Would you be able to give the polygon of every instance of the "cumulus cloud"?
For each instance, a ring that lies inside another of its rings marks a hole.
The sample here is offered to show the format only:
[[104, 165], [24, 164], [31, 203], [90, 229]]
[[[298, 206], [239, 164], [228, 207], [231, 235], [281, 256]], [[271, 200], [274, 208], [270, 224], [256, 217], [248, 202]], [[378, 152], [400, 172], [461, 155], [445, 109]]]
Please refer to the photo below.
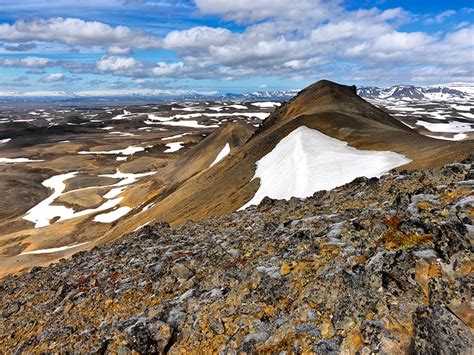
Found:
[[11, 42], [28, 41], [36, 40], [58, 42], [75, 46], [79, 45], [84, 46], [98, 46], [147, 49], [158, 48], [161, 40], [142, 31], [133, 30], [125, 26], [113, 26], [97, 21], [86, 21], [76, 18], [69, 18], [55, 17], [48, 19], [18, 20], [12, 24], [6, 23], [0, 24], [0, 39]]
[[113, 46], [111, 46], [107, 48], [107, 54], [110, 55], [128, 55], [133, 53], [133, 50], [129, 47]]
[[472, 25], [468, 27], [465, 27], [457, 31], [450, 33], [446, 36], [446, 41], [448, 44], [452, 44], [458, 46], [474, 47], [474, 25]]
[[5, 44], [4, 47], [5, 49], [9, 51], [18, 52], [23, 52], [28, 51], [37, 47], [38, 46], [34, 43], [21, 43], [17, 44], [9, 45]]
[[445, 19], [452, 16], [456, 14], [457, 12], [453, 10], [448, 10], [443, 12], [442, 12], [437, 15], [433, 17], [431, 17], [425, 20], [425, 23], [430, 24], [439, 24], [445, 21]]
[[0, 66], [7, 67], [20, 67], [40, 69], [50, 66], [54, 66], [55, 62], [47, 58], [37, 57], [25, 57], [23, 58], [0, 58]]
[[173, 63], [169, 63], [159, 62], [156, 66], [151, 69], [152, 72], [154, 76], [168, 76], [176, 73], [182, 69], [184, 65], [183, 62]]
[[[338, 0], [303, 0], [291, 2], [287, 0], [195, 0], [196, 8], [200, 16], [215, 16], [224, 20], [219, 27], [198, 26], [167, 32], [160, 38], [147, 32], [134, 30], [126, 26], [112, 26], [101, 22], [57, 17], [48, 19], [20, 20], [12, 24], [0, 24], [0, 39], [17, 45], [46, 42], [80, 48], [83, 54], [90, 48], [95, 51], [102, 49], [104, 54], [99, 60], [86, 62], [67, 60], [62, 61], [36, 57], [16, 58], [0, 58], [0, 66], [23, 67], [41, 73], [48, 67], [60, 67], [64, 72], [106, 74], [134, 79], [135, 84], [145, 85], [144, 79], [216, 79], [229, 80], [241, 77], [270, 76], [294, 80], [306, 80], [319, 77], [348, 76], [348, 80], [360, 78], [384, 79], [397, 78], [419, 79], [429, 77], [429, 73], [440, 76], [442, 71], [455, 78], [466, 72], [459, 69], [472, 66], [474, 47], [474, 26], [464, 23], [451, 32], [426, 33], [422, 31], [425, 18], [412, 15], [400, 7], [382, 10], [377, 8], [350, 10], [344, 7], [345, 2]], [[170, 57], [156, 62], [140, 60], [132, 55], [134, 50], [163, 49], [174, 52]], [[128, 1], [128, 7], [151, 6], [161, 1]], [[433, 17], [430, 21], [439, 22], [457, 14], [447, 10]], [[405, 31], [401, 24], [415, 20], [420, 27], [419, 31]], [[234, 26], [224, 26], [226, 20], [238, 23], [237, 30], [233, 30]], [[176, 0], [165, 0], [167, 5]], [[127, 84], [119, 81], [118, 86]]]
[[302, 0], [294, 2], [286, 0], [241, 0], [237, 1], [221, 0], [196, 0], [196, 5], [202, 13], [223, 15], [225, 19], [240, 22], [253, 22], [275, 17], [296, 20], [310, 19], [319, 21], [329, 17], [330, 12], [338, 9], [336, 1]]
[[104, 57], [95, 63], [98, 71], [103, 72], [126, 72], [136, 68], [139, 63], [133, 58], [127, 57]]
[[51, 83], [60, 81], [64, 80], [65, 77], [63, 73], [52, 73], [40, 79], [39, 81], [43, 83]]
[[184, 66], [184, 62], [170, 62], [172, 63], [160, 62], [156, 63], [152, 62], [138, 61], [131, 57], [105, 56], [96, 62], [96, 71], [103, 73], [111, 73], [115, 75], [132, 77], [137, 78], [169, 77], [175, 77], [179, 72], [183, 70]]
[[[198, 27], [169, 33], [163, 41], [165, 47], [176, 51], [184, 63], [181, 72], [195, 78], [217, 77], [228, 79], [242, 76], [273, 75], [289, 78], [304, 78], [320, 72], [330, 73], [335, 63], [345, 63], [349, 68], [372, 63], [404, 65], [455, 65], [472, 63], [473, 40], [472, 27], [464, 27], [452, 33], [430, 35], [421, 31], [413, 32], [399, 31], [399, 25], [410, 20], [414, 17], [401, 8], [382, 10], [376, 8], [351, 11], [345, 10], [336, 2], [304, 0], [296, 3], [285, 1], [254, 1], [246, 0], [230, 2], [222, 0], [197, 0], [197, 5], [201, 12], [208, 14], [218, 14], [231, 21], [250, 23], [243, 32], [232, 32], [223, 28]], [[452, 14], [445, 12], [444, 17]]]
[[232, 40], [233, 36], [230, 30], [223, 28], [212, 28], [205, 26], [198, 26], [200, 27], [195, 27], [188, 30], [178, 31], [173, 31], [167, 34], [164, 40], [164, 47], [168, 49], [191, 50], [197, 48], [205, 48], [211, 46], [218, 46], [223, 45]]

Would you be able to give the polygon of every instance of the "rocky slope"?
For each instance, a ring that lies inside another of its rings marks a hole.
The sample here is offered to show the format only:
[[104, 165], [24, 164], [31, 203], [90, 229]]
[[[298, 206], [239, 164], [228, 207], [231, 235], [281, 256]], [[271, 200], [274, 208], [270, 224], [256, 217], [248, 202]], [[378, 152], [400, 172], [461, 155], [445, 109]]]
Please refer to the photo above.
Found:
[[148, 226], [112, 244], [100, 246], [44, 268], [35, 268], [25, 275], [5, 277], [0, 285], [1, 310], [0, 319], [0, 353], [30, 352], [169, 353], [242, 353], [268, 352], [309, 353], [393, 353], [406, 352], [455, 354], [470, 353], [473, 343], [470, 305], [472, 278], [473, 199], [474, 173], [472, 158], [434, 170], [418, 170], [394, 172], [379, 179], [360, 178], [335, 190], [318, 192], [306, 200], [277, 201], [265, 199], [259, 206], [172, 229], [165, 222]]

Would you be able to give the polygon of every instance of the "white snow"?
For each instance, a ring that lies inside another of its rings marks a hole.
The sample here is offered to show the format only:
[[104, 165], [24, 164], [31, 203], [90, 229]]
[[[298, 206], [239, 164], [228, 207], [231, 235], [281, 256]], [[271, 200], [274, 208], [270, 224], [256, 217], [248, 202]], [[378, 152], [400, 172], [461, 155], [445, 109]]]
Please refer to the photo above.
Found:
[[11, 142], [11, 138], [8, 138], [4, 139], [0, 139], [0, 144], [4, 144], [9, 142], [10, 140]]
[[426, 135], [429, 137], [437, 139], [446, 140], [455, 141], [459, 141], [464, 139], [468, 137], [467, 136], [465, 133], [458, 133], [460, 134], [456, 134], [451, 138], [442, 136], [438, 136]]
[[86, 155], [88, 154], [107, 155], [122, 155], [127, 156], [132, 155], [138, 152], [144, 151], [146, 149], [145, 148], [137, 146], [130, 146], [128, 147], [120, 150], [102, 151], [80, 151], [76, 154]]
[[[148, 124], [154, 124], [148, 122], [152, 122], [156, 121], [162, 124], [174, 125], [177, 126], [181, 125], [186, 126], [186, 125], [180, 122], [198, 122], [189, 119], [201, 117], [221, 118], [222, 117], [237, 116], [249, 118], [256, 117], [263, 120], [271, 114], [267, 112], [234, 112], [230, 113], [200, 113], [178, 114], [173, 116], [167, 117], [161, 117], [153, 115], [148, 115], [149, 120], [144, 122]], [[173, 121], [174, 119], [183, 120], [188, 120], [186, 121]], [[234, 105], [224, 106], [227, 107], [232, 107], [236, 105]], [[190, 127], [194, 127], [192, 124]]]
[[471, 119], [474, 119], [474, 114], [465, 112], [459, 112], [460, 115]]
[[252, 105], [255, 106], [262, 108], [271, 108], [282, 105], [278, 102], [253, 102]]
[[20, 163], [24, 163], [41, 162], [45, 160], [32, 160], [28, 158], [0, 158], [0, 164], [7, 164]]
[[114, 117], [112, 117], [112, 120], [118, 120], [129, 119], [131, 115], [132, 116], [134, 115], [130, 112], [126, 110], [123, 110], [123, 114], [118, 115]]
[[54, 176], [44, 181], [42, 185], [53, 190], [53, 194], [29, 210], [23, 218], [34, 223], [36, 228], [40, 228], [49, 225], [51, 219], [59, 216], [62, 218], [74, 214], [74, 210], [71, 209], [64, 206], [52, 206], [51, 203], [53, 203], [56, 198], [60, 197], [66, 186], [63, 182], [74, 177], [78, 172], [72, 172]]
[[[75, 176], [78, 172], [72, 172], [54, 176], [44, 181], [43, 185], [53, 190], [53, 194], [29, 210], [22, 219], [35, 223], [35, 228], [41, 228], [49, 225], [51, 220], [57, 217], [61, 221], [83, 216], [108, 210], [117, 206], [122, 201], [123, 197], [114, 198], [124, 191], [123, 186], [131, 184], [143, 177], [155, 174], [154, 172], [137, 174], [129, 173], [121, 173], [118, 169], [115, 174], [106, 174], [98, 176], [122, 179], [117, 183], [109, 187], [116, 187], [103, 196], [107, 201], [98, 207], [93, 209], [88, 209], [76, 212], [71, 208], [59, 205], [52, 205], [57, 198], [61, 196], [66, 187], [65, 181]], [[71, 193], [78, 190], [68, 192]], [[88, 189], [95, 187], [89, 187]]]
[[52, 248], [35, 250], [34, 251], [24, 252], [18, 255], [22, 255], [41, 254], [54, 253], [78, 247], [89, 243], [90, 242], [85, 242], [83, 243], [82, 243], [66, 246]]
[[154, 115], [155, 114], [148, 114], [148, 119], [153, 121], [157, 121], [164, 122], [169, 121], [174, 119], [174, 116], [167, 117]]
[[217, 128], [220, 126], [216, 125], [203, 125], [199, 124], [196, 120], [177, 121], [157, 122], [147, 120], [143, 122], [146, 124], [158, 124], [174, 126], [181, 127], [203, 128]]
[[251, 205], [259, 204], [265, 196], [276, 199], [288, 199], [292, 197], [305, 198], [320, 190], [329, 190], [347, 183], [360, 176], [377, 177], [398, 166], [403, 165], [411, 161], [402, 155], [387, 151], [369, 151], [361, 150], [348, 146], [346, 142], [335, 139], [302, 125], [280, 141], [271, 152], [258, 161], [254, 178], [260, 178], [260, 186], [254, 197], [240, 209], [244, 209]]
[[248, 108], [248, 107], [243, 105], [237, 104], [233, 104], [229, 105], [223, 106], [229, 108], [240, 109], [247, 110]]
[[35, 119], [15, 119], [14, 122], [31, 122], [35, 121]]
[[103, 198], [110, 199], [112, 199], [116, 197], [122, 193], [126, 188], [127, 187], [123, 186], [121, 187], [113, 188], [103, 196]]
[[459, 111], [470, 111], [473, 107], [474, 109], [474, 106], [468, 105], [460, 105], [455, 104], [451, 105], [451, 107]]
[[447, 123], [433, 123], [417, 120], [416, 124], [424, 127], [432, 132], [461, 133], [474, 131], [474, 128], [472, 128], [472, 124], [456, 121], [451, 121]]
[[211, 167], [218, 163], [219, 162], [224, 158], [230, 153], [230, 146], [227, 142], [223, 149], [219, 152], [215, 159], [210, 166]]
[[169, 147], [163, 152], [166, 153], [172, 153], [177, 151], [183, 148], [184, 146], [183, 147], [184, 142], [174, 142], [166, 144], [166, 147]]
[[124, 216], [128, 213], [130, 212], [131, 208], [127, 206], [122, 206], [124, 207], [120, 207], [117, 209], [107, 213], [95, 216], [94, 221], [102, 223], [111, 223], [119, 219]]
[[142, 228], [142, 227], [146, 226], [152, 222], [147, 222], [141, 225], [135, 229], [134, 230], [133, 232], [135, 232]]
[[126, 132], [114, 131], [116, 132], [112, 132], [108, 133], [111, 135], [115, 135], [123, 137], [136, 136], [136, 135], [132, 133]]
[[160, 140], [170, 140], [184, 137], [185, 136], [190, 134], [192, 133], [182, 133], [184, 134], [180, 134], [168, 137], [163, 138]]
[[103, 177], [107, 177], [115, 179], [121, 179], [123, 180], [111, 186], [115, 186], [118, 187], [131, 184], [144, 177], [156, 174], [154, 173], [156, 172], [140, 173], [135, 174], [133, 173], [123, 173], [119, 171], [118, 168], [115, 174], [103, 174], [98, 176]]

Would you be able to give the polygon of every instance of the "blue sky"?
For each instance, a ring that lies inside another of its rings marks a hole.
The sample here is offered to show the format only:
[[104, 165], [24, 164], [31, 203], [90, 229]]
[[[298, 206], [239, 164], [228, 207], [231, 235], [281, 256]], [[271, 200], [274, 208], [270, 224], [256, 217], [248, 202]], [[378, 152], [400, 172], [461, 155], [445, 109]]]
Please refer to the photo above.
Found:
[[175, 91], [220, 92], [239, 92], [282, 89], [298, 89], [322, 78], [348, 84], [387, 86], [401, 83], [423, 85], [457, 81], [474, 82], [474, 8], [472, 1], [346, 0], [234, 0], [55, 0], [0, 0], [0, 92], [62, 92], [92, 95], [104, 93], [170, 93]]

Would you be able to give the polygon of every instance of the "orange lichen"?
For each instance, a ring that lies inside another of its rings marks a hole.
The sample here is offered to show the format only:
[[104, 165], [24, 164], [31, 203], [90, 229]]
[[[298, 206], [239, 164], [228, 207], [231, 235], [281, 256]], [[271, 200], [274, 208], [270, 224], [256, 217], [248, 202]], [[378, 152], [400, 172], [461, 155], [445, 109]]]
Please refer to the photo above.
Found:
[[429, 242], [432, 238], [432, 234], [419, 234], [415, 231], [411, 231], [408, 233], [401, 231], [399, 227], [403, 220], [398, 216], [389, 216], [384, 219], [384, 222], [389, 229], [383, 234], [382, 238], [385, 244], [385, 246], [388, 250], [405, 249], [409, 249], [421, 244]]
[[468, 187], [462, 187], [464, 188], [460, 188], [453, 191], [447, 191], [441, 194], [440, 199], [443, 203], [448, 204], [458, 199], [469, 195], [471, 191]]

